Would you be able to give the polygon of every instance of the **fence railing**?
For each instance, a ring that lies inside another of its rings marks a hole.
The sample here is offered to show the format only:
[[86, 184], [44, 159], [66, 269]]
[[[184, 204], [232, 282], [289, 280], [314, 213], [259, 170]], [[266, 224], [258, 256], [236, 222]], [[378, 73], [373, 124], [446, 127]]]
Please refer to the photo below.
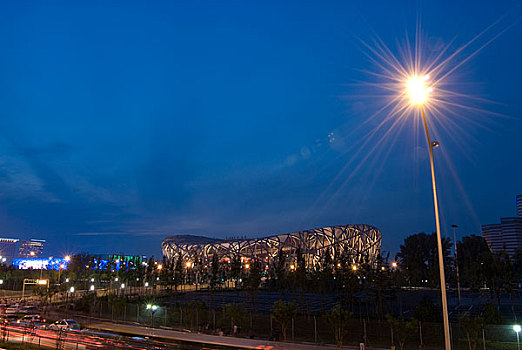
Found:
[[[94, 306], [90, 313], [83, 313], [83, 315], [118, 322], [130, 322], [150, 326], [194, 331], [212, 334], [218, 334], [279, 340], [283, 338], [280, 325], [270, 314], [243, 310], [234, 315], [226, 314], [222, 311], [198, 305], [177, 305], [163, 306], [153, 313], [146, 309], [146, 304], [129, 303], [125, 304], [111, 303], [104, 301]], [[444, 348], [442, 323], [418, 322], [415, 329], [411, 330], [405, 339], [401, 339], [396, 332], [395, 336], [390, 326], [386, 321], [379, 321], [356, 316], [342, 328], [344, 345], [357, 345], [363, 341], [368, 347], [390, 348], [393, 342], [399, 350], [399, 342], [404, 341], [405, 349], [440, 349]], [[459, 350], [470, 350], [474, 345], [476, 350], [517, 350], [517, 339], [511, 325], [486, 325], [478, 332], [469, 332], [461, 323], [451, 323], [451, 332], [453, 348]], [[322, 344], [336, 344], [335, 334], [340, 332], [330, 324], [325, 314], [296, 315], [289, 324], [286, 340]]]

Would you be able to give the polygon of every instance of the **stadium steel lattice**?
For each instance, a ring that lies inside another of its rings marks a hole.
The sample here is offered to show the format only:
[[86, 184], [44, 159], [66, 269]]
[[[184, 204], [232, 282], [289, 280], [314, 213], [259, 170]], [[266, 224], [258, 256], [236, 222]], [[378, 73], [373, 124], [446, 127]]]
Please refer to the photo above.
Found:
[[320, 266], [325, 254], [330, 254], [332, 262], [336, 256], [347, 256], [354, 263], [365, 261], [371, 264], [375, 263], [380, 251], [382, 237], [380, 231], [375, 227], [368, 225], [344, 225], [342, 226], [332, 226], [286, 234], [276, 235], [260, 238], [225, 240], [189, 235], [178, 235], [167, 237], [162, 243], [163, 255], [169, 259], [181, 259], [188, 263], [197, 261], [205, 265], [210, 263], [214, 254], [217, 254], [219, 260], [230, 261], [235, 257], [240, 257], [242, 262], [255, 261], [261, 261], [266, 266], [274, 262], [281, 249], [289, 258], [289, 264], [299, 248], [308, 269]]

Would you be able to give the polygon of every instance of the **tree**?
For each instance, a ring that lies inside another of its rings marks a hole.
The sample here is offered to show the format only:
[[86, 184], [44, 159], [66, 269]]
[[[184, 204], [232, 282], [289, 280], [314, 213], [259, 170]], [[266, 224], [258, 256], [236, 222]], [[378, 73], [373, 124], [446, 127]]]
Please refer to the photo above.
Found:
[[468, 342], [469, 350], [476, 350], [478, 344], [480, 340], [480, 334], [484, 326], [484, 318], [480, 317], [472, 317], [467, 313], [459, 316], [459, 322], [465, 330]]
[[342, 348], [343, 344], [343, 339], [347, 332], [346, 326], [347, 326], [352, 316], [352, 313], [346, 310], [342, 309], [340, 305], [333, 307], [327, 316], [328, 321], [333, 330], [336, 341], [338, 348]]
[[296, 316], [297, 310], [297, 306], [294, 300], [288, 304], [281, 300], [279, 300], [274, 303], [273, 310], [273, 316], [276, 321], [281, 325], [281, 330], [283, 338], [286, 342], [287, 336], [287, 332], [288, 326], [292, 319]]
[[248, 274], [245, 281], [245, 286], [246, 286], [248, 290], [255, 291], [258, 289], [261, 282], [262, 267], [260, 262], [256, 260], [252, 260], [250, 263], [250, 266]]
[[181, 256], [180, 255], [176, 261], [176, 262], [174, 270], [174, 283], [175, 289], [177, 292], [179, 286], [183, 284], [184, 273]]
[[214, 290], [220, 283], [220, 270], [219, 261], [217, 255], [218, 254], [213, 254], [211, 262], [211, 267], [210, 286], [211, 290]]
[[307, 286], [306, 267], [306, 263], [304, 258], [300, 247], [298, 247], [296, 251], [295, 257], [296, 259], [296, 268], [294, 274], [294, 287], [302, 293], [306, 288]]
[[417, 326], [417, 321], [414, 319], [406, 320], [402, 318], [395, 318], [390, 315], [386, 315], [386, 319], [390, 326], [392, 331], [393, 339], [397, 341], [399, 345], [399, 350], [403, 350], [406, 342], [409, 337], [414, 334]]
[[[512, 300], [513, 299], [514, 288], [513, 287], [513, 273], [511, 261], [509, 255], [504, 251], [499, 252], [495, 254], [494, 253], [492, 263], [487, 266], [488, 284], [490, 288], [493, 292], [497, 300], [497, 304], [500, 305], [500, 294], [503, 289], [510, 294]], [[512, 307], [514, 310], [513, 300], [512, 301]]]
[[231, 275], [235, 282], [233, 287], [237, 288], [242, 266], [241, 265], [241, 260], [240, 256], [237, 254], [233, 256], [231, 263]]
[[[423, 283], [427, 283], [432, 286], [436, 286], [440, 285], [440, 277], [438, 263], [438, 249], [437, 236], [434, 232], [430, 235], [423, 233], [418, 233], [407, 237], [404, 241], [404, 244], [400, 246], [400, 252], [396, 255], [400, 262], [401, 268], [405, 273], [408, 281], [410, 285], [419, 286], [423, 285]], [[445, 268], [449, 268], [451, 259], [449, 258], [451, 247], [450, 240], [446, 238], [442, 240], [443, 259], [445, 264]]]
[[72, 256], [68, 268], [69, 271], [73, 273], [80, 278], [81, 278], [86, 274], [87, 268], [88, 270], [93, 257], [90, 255], [85, 253], [81, 253]]
[[287, 273], [286, 268], [286, 255], [282, 249], [280, 249], [274, 266], [275, 270], [274, 272], [276, 281], [276, 287], [279, 289], [284, 289], [286, 280]]
[[486, 324], [490, 324], [499, 325], [504, 324], [504, 319], [501, 313], [496, 305], [489, 303], [488, 303], [484, 305], [483, 315], [482, 313], [482, 315], [484, 319], [484, 323]]
[[333, 262], [330, 249], [326, 249], [323, 254], [321, 261], [321, 268], [318, 274], [318, 285], [320, 293], [325, 293], [330, 291], [332, 286], [333, 278]]
[[233, 303], [229, 303], [224, 305], [222, 309], [223, 313], [222, 323], [225, 327], [229, 323], [232, 331], [235, 325], [243, 326], [247, 320], [247, 313], [244, 307], [240, 304]]
[[480, 236], [472, 235], [470, 236], [462, 237], [462, 241], [457, 243], [458, 261], [458, 265], [460, 272], [460, 280], [462, 285], [476, 291], [483, 287], [488, 277], [487, 274], [488, 267], [493, 263], [493, 256], [484, 238]]
[[423, 322], [441, 322], [441, 317], [440, 308], [435, 305], [430, 298], [424, 296], [414, 312], [414, 316], [418, 321]]
[[517, 249], [514, 256], [513, 261], [513, 267], [514, 275], [513, 277], [516, 282], [522, 282], [522, 251], [521, 249]]

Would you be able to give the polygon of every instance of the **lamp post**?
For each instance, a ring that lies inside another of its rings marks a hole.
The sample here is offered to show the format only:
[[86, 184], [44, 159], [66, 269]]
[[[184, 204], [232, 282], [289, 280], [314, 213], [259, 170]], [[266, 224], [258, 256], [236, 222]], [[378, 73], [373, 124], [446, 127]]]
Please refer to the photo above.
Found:
[[159, 306], [151, 304], [147, 304], [146, 307], [147, 310], [150, 310], [151, 316], [151, 328], [155, 327], [154, 326], [154, 314], [157, 310], [159, 307]]
[[460, 306], [461, 301], [461, 297], [460, 280], [459, 272], [458, 259], [457, 247], [456, 234], [456, 229], [459, 227], [456, 225], [452, 225], [454, 236], [454, 251], [455, 261], [456, 275], [457, 285], [458, 301]]
[[521, 326], [519, 325], [515, 325], [514, 324], [513, 329], [516, 333], [517, 337], [517, 346], [518, 350], [520, 350], [520, 341], [519, 334], [521, 330]]
[[446, 288], [443, 257], [443, 253], [440, 228], [440, 224], [438, 203], [433, 152], [433, 148], [439, 145], [437, 141], [432, 141], [430, 135], [425, 115], [424, 106], [432, 89], [426, 85], [429, 78], [426, 74], [425, 76], [415, 76], [409, 79], [407, 83], [407, 90], [411, 104], [419, 107], [426, 134], [427, 143], [428, 143], [431, 174], [435, 219], [437, 236], [438, 254], [440, 278], [444, 328], [445, 348], [447, 350], [451, 349], [450, 333], [447, 303]]

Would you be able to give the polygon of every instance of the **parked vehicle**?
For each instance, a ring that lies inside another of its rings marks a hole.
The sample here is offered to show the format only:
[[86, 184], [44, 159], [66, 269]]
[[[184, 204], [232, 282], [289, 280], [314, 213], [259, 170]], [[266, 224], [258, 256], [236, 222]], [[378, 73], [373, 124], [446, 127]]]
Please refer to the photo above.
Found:
[[70, 319], [64, 319], [57, 321], [47, 327], [50, 329], [55, 329], [76, 330], [80, 330], [80, 324], [74, 320]]

